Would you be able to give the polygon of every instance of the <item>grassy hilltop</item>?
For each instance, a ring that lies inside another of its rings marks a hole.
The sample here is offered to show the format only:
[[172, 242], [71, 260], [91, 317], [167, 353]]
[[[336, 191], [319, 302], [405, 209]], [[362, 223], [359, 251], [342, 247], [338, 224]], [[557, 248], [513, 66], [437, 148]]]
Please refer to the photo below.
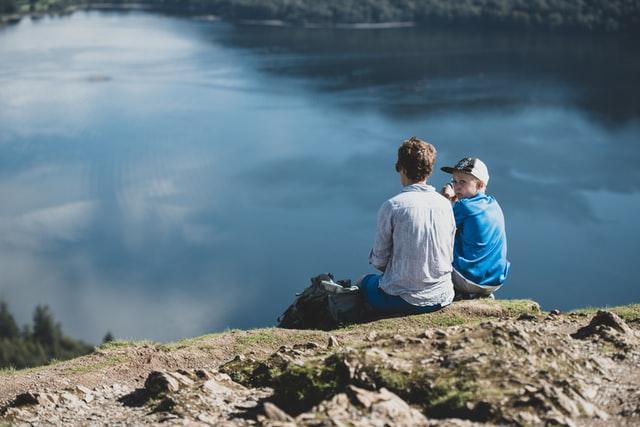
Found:
[[244, 331], [234, 330], [163, 344], [147, 342], [113, 342], [100, 347], [91, 355], [44, 367], [20, 371], [4, 370], [0, 375], [0, 422], [69, 423], [97, 422], [150, 424], [168, 421], [177, 424], [195, 422], [204, 425], [369, 425], [386, 422], [391, 425], [449, 425], [466, 421], [523, 425], [632, 425], [640, 422], [640, 395], [636, 390], [640, 379], [640, 304], [602, 310], [588, 309], [568, 313], [542, 312], [536, 303], [528, 300], [460, 301], [438, 313], [381, 320], [328, 331], [267, 328]]

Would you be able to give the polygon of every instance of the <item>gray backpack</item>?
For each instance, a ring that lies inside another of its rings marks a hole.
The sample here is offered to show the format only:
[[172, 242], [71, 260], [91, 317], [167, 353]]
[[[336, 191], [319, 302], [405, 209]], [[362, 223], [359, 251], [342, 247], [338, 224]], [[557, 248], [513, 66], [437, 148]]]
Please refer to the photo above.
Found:
[[363, 299], [357, 286], [352, 286], [349, 280], [335, 282], [333, 276], [329, 273], [317, 275], [311, 279], [311, 285], [301, 293], [296, 295], [296, 299], [278, 318], [278, 327], [293, 329], [315, 329], [330, 330], [345, 324], [360, 322], [366, 320], [367, 312]]

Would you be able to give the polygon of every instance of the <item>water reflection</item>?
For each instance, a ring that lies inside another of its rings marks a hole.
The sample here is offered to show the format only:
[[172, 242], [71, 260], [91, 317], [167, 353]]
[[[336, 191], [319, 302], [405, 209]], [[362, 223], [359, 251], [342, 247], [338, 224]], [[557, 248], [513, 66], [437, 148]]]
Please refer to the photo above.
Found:
[[[547, 308], [629, 303], [640, 297], [627, 275], [636, 259], [632, 246], [640, 234], [628, 213], [639, 207], [638, 89], [629, 82], [638, 70], [638, 58], [624, 56], [635, 48], [611, 38], [578, 39], [540, 36], [471, 35], [417, 30], [353, 31], [269, 29], [194, 22], [138, 13], [80, 13], [66, 18], [27, 23], [0, 32], [0, 215], [0, 291], [24, 323], [37, 302], [48, 302], [69, 333], [96, 342], [108, 328], [120, 337], [171, 339], [227, 328], [270, 325], [311, 275], [328, 270], [351, 279], [370, 271], [367, 261], [378, 206], [400, 188], [393, 164], [398, 143], [411, 134], [427, 138], [439, 148], [439, 165], [452, 164], [464, 155], [480, 155], [489, 166], [493, 177], [489, 189], [500, 201], [507, 217], [512, 275], [501, 296], [535, 298]], [[438, 186], [450, 177], [437, 171], [432, 180]]]
[[347, 92], [349, 106], [355, 109], [374, 108], [398, 118], [414, 115], [418, 116], [440, 110], [475, 111], [493, 108], [504, 110], [531, 104], [556, 105], [572, 104], [606, 123], [621, 123], [640, 117], [639, 90], [635, 80], [640, 71], [640, 57], [636, 41], [632, 38], [581, 36], [562, 36], [492, 32], [480, 34], [441, 30], [432, 31], [419, 28], [373, 31], [278, 29], [244, 26], [223, 36], [225, 43], [245, 49], [257, 56], [260, 69], [273, 75], [300, 78], [313, 81], [319, 91]]

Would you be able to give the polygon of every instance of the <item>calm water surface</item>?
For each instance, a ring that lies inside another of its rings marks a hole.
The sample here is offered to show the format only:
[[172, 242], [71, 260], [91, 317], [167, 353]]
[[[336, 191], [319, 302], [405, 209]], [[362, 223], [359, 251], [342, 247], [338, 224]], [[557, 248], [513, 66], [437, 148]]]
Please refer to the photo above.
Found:
[[[314, 30], [244, 27], [135, 13], [88, 12], [0, 29], [0, 298], [7, 300], [21, 323], [27, 322], [36, 303], [49, 303], [66, 333], [97, 343], [108, 328], [118, 337], [168, 340], [217, 330], [270, 325], [312, 275], [329, 270], [339, 278], [355, 278], [372, 271], [367, 262], [378, 206], [401, 188], [393, 167], [399, 142], [413, 134], [431, 141], [439, 150], [438, 167], [468, 155], [480, 156], [489, 166], [492, 178], [488, 190], [500, 201], [506, 216], [512, 272], [499, 298], [534, 298], [547, 309], [640, 302], [637, 279], [640, 197], [640, 49], [635, 41], [623, 38], [461, 33], [412, 29], [379, 31]], [[449, 177], [438, 170], [431, 179], [439, 188]]]

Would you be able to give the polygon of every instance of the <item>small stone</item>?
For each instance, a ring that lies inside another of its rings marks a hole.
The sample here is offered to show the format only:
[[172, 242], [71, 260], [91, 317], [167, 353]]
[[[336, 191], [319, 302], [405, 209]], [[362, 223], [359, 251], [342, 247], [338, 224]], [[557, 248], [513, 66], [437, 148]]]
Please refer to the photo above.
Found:
[[406, 343], [407, 339], [407, 338], [399, 334], [398, 334], [394, 336], [393, 339], [396, 344], [401, 344]]
[[258, 406], [258, 402], [254, 400], [244, 400], [246, 401], [235, 402], [234, 407], [241, 409], [252, 409]]
[[561, 314], [561, 313], [558, 309], [554, 309], [549, 312], [549, 314], [553, 316], [557, 316]]
[[320, 345], [315, 342], [311, 341], [304, 344], [298, 344], [294, 345], [294, 349], [299, 349], [312, 350], [320, 348]]
[[202, 387], [203, 390], [213, 394], [228, 394], [232, 392], [231, 389], [220, 384], [216, 381], [212, 379], [205, 381]]
[[559, 407], [563, 409], [566, 414], [573, 418], [580, 416], [580, 411], [578, 407], [574, 401], [559, 389], [556, 389], [554, 395]]
[[210, 371], [203, 369], [199, 369], [201, 370], [196, 370], [195, 373], [196, 377], [201, 380], [207, 380], [212, 378], [214, 376], [213, 375]]
[[330, 348], [334, 348], [339, 346], [340, 344], [338, 340], [335, 336], [331, 335], [328, 340], [327, 347]]
[[26, 392], [19, 394], [9, 403], [9, 407], [16, 408], [23, 406], [30, 405], [35, 405], [39, 404], [39, 393]]
[[91, 394], [92, 392], [92, 390], [86, 387], [81, 385], [77, 385], [76, 388], [76, 389], [82, 393], [87, 394]]
[[178, 369], [177, 372], [182, 375], [192, 380], [196, 380], [197, 378], [197, 377], [193, 371], [189, 371], [184, 369]]
[[198, 421], [212, 425], [216, 425], [219, 421], [218, 419], [206, 413], [200, 413], [196, 418]]
[[158, 371], [152, 371], [146, 379], [144, 387], [152, 396], [156, 396], [164, 393], [169, 392], [177, 391], [179, 388], [179, 384], [177, 380], [171, 376], [164, 372]]
[[542, 422], [538, 416], [534, 414], [532, 414], [528, 412], [523, 412], [519, 413], [519, 418], [527, 425], [538, 425], [542, 424]]
[[374, 330], [367, 335], [366, 340], [369, 341], [373, 342], [374, 341], [377, 339], [378, 335]]
[[372, 404], [376, 401], [377, 397], [377, 393], [373, 392], [354, 386], [349, 386], [347, 389], [348, 394], [354, 401], [358, 403], [362, 406], [366, 408], [370, 408]]
[[292, 422], [293, 418], [284, 411], [272, 403], [268, 402], [264, 402], [264, 408], [265, 416], [269, 419], [274, 421], [287, 422]]
[[572, 337], [578, 339], [583, 339], [594, 336], [601, 335], [605, 335], [606, 329], [612, 329], [626, 335], [632, 335], [633, 333], [630, 327], [617, 315], [611, 312], [599, 310], [587, 326], [581, 328], [573, 334], [571, 334]]
[[167, 374], [168, 375], [172, 377], [181, 384], [185, 386], [189, 386], [194, 384], [193, 380], [187, 376], [186, 376], [179, 372], [172, 372]]
[[71, 409], [78, 409], [84, 406], [84, 404], [79, 398], [72, 394], [67, 392], [60, 394], [60, 397], [65, 406]]
[[546, 423], [545, 424], [549, 426], [575, 427], [577, 427], [574, 422], [566, 417], [559, 415], [551, 415], [545, 419]]
[[153, 411], [154, 412], [172, 412], [176, 406], [177, 402], [173, 399], [167, 396], [165, 396], [158, 404]]

